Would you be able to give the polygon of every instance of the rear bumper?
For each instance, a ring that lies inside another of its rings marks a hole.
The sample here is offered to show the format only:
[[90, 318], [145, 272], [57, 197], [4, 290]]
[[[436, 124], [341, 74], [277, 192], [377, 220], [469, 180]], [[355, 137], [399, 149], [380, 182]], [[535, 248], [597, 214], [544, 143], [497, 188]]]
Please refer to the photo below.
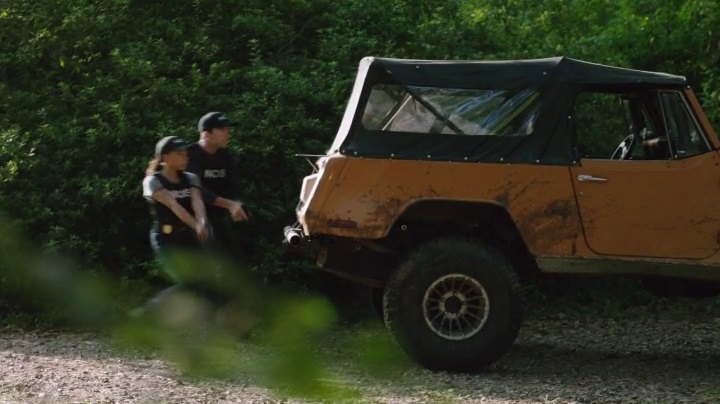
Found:
[[283, 243], [289, 247], [296, 248], [300, 248], [304, 241], [308, 240], [301, 226], [297, 224], [290, 226], [285, 226], [283, 233]]

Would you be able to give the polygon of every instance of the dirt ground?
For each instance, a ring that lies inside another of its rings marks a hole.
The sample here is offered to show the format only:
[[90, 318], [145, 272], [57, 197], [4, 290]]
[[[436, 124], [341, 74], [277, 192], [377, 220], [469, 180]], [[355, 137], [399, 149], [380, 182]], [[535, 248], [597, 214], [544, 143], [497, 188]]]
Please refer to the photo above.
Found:
[[[717, 305], [717, 300], [704, 300], [692, 304], [663, 302], [650, 308], [644, 307], [639, 312], [625, 311], [621, 314], [588, 312], [586, 316], [576, 311], [570, 314], [558, 308], [529, 312], [518, 339], [507, 355], [485, 372], [476, 374], [433, 373], [404, 360], [389, 376], [378, 377], [331, 344], [318, 348], [317, 355], [335, 355], [328, 373], [331, 382], [357, 392], [345, 402], [386, 403], [718, 403], [720, 398], [720, 315], [717, 309], [708, 310], [707, 305]], [[187, 378], [159, 352], [130, 353], [115, 351], [105, 336], [62, 332], [30, 332], [7, 328], [0, 332], [0, 403], [255, 403], [337, 401], [295, 397], [270, 389], [254, 377], [240, 375], [229, 380]], [[345, 337], [364, 333], [372, 338], [383, 338], [384, 331], [378, 322], [367, 321], [337, 326], [328, 340], [341, 344]]]

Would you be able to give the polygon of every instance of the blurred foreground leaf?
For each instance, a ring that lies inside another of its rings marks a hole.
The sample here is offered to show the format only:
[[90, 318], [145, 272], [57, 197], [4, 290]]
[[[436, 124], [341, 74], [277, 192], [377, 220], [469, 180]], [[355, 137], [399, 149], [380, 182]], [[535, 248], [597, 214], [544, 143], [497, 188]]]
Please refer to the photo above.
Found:
[[[0, 227], [0, 282], [4, 295], [26, 300], [39, 313], [50, 312], [58, 325], [80, 326], [109, 334], [118, 348], [131, 351], [150, 350], [161, 355], [188, 377], [251, 381], [273, 389], [278, 395], [335, 401], [359, 398], [359, 393], [347, 379], [348, 374], [337, 366], [346, 363], [381, 377], [395, 376], [403, 363], [402, 356], [386, 334], [378, 335], [377, 331], [353, 333], [339, 338], [337, 313], [326, 298], [284, 290], [257, 282], [246, 269], [212, 254], [177, 254], [170, 261], [188, 283], [163, 290], [140, 307], [130, 311], [131, 301], [118, 281], [82, 270], [79, 264], [65, 257], [40, 253], [7, 227]], [[326, 351], [329, 343], [332, 352]]]

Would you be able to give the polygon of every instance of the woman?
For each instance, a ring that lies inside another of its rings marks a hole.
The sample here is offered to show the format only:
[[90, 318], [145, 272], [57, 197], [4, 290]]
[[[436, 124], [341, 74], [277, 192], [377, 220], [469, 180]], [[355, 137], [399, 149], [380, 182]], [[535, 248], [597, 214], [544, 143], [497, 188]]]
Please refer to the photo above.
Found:
[[186, 148], [190, 145], [176, 136], [167, 136], [160, 140], [155, 146], [155, 158], [149, 163], [143, 183], [143, 195], [150, 204], [154, 221], [150, 233], [150, 240], [153, 251], [171, 278], [177, 283], [186, 283], [186, 277], [168, 263], [168, 257], [173, 251], [184, 250], [197, 250], [208, 238], [205, 207], [202, 201], [199, 178], [195, 175], [184, 171], [187, 166], [188, 160]]

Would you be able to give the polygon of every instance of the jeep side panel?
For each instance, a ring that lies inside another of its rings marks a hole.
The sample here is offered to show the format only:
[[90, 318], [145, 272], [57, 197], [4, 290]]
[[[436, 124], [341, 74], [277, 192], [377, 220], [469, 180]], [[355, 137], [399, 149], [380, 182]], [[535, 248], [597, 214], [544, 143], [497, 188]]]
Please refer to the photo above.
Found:
[[572, 256], [577, 248], [576, 244], [583, 241], [578, 213], [568, 167], [559, 166], [490, 164], [357, 158], [337, 155], [330, 158], [321, 173], [322, 178], [301, 212], [305, 230], [308, 235], [319, 234], [361, 239], [380, 239], [387, 235], [396, 220], [412, 204], [419, 200], [438, 199], [497, 204], [507, 210], [519, 229], [530, 252], [537, 256]]
[[583, 226], [587, 244], [593, 253], [606, 256], [649, 257], [676, 259], [704, 259], [715, 255], [720, 248], [720, 159], [714, 150], [706, 153], [678, 160], [583, 160], [580, 165], [572, 169]]

